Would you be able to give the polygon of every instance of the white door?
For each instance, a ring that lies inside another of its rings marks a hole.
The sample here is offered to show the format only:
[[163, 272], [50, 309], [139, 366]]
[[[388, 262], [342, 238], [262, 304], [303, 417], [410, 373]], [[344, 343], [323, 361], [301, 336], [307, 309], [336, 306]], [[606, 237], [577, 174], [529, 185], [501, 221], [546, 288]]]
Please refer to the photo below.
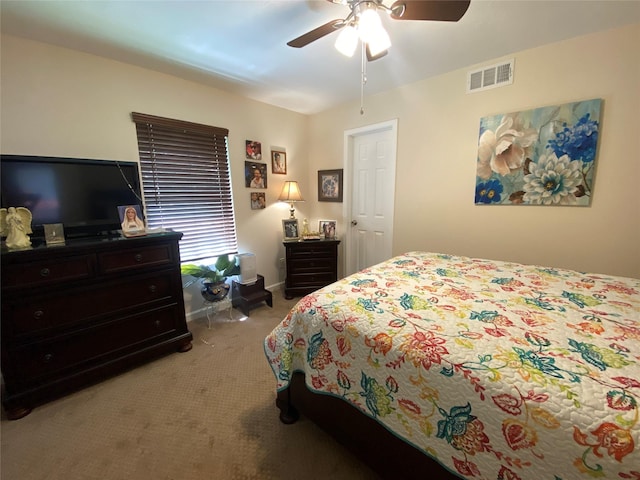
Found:
[[345, 206], [347, 222], [346, 274], [350, 274], [390, 258], [392, 254], [393, 222], [395, 187], [395, 175], [397, 132], [397, 120], [391, 121], [345, 132], [345, 156], [347, 160], [347, 172], [346, 179], [350, 184], [349, 207]]

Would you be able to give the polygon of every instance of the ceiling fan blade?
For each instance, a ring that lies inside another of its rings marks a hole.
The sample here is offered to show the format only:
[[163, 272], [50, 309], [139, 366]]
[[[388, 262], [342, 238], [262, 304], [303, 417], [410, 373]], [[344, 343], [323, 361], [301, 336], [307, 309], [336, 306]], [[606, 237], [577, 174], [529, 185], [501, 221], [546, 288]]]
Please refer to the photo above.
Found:
[[345, 24], [344, 20], [340, 19], [336, 19], [329, 22], [306, 33], [287, 43], [290, 47], [301, 48], [343, 27]]
[[366, 56], [368, 61], [371, 62], [379, 59], [387, 55], [388, 51], [389, 50], [384, 50], [376, 55], [372, 55], [369, 47], [367, 44], [366, 51]]
[[445, 21], [455, 22], [461, 19], [466, 12], [470, 4], [470, 0], [397, 0], [391, 7], [391, 17], [400, 20], [422, 20]]

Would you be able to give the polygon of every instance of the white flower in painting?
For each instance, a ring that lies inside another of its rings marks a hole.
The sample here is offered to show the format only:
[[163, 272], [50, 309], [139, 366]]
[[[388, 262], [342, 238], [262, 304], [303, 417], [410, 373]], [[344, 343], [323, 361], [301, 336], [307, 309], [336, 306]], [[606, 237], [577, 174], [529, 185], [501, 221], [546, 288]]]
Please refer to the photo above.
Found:
[[479, 139], [478, 154], [477, 176], [485, 180], [490, 178], [493, 171], [504, 176], [522, 167], [533, 145], [537, 139], [538, 135], [535, 129], [525, 129], [509, 116], [505, 116], [495, 132], [488, 130], [484, 131]]
[[531, 162], [528, 166], [530, 173], [524, 177], [525, 183], [523, 188], [524, 192], [524, 201], [531, 204], [550, 205], [568, 205], [577, 203], [575, 193], [582, 180], [581, 170], [582, 162], [578, 160], [572, 161], [566, 154], [558, 158], [554, 152], [540, 156], [537, 163]]

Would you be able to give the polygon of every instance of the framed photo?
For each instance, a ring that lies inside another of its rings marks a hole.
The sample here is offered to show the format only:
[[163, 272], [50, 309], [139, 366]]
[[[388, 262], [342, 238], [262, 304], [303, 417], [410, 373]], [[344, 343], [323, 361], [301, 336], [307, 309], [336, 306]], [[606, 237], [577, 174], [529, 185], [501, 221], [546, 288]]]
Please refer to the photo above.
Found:
[[264, 163], [259, 163], [255, 162], [245, 161], [245, 186], [248, 188], [252, 188], [267, 189], [267, 165]]
[[318, 201], [331, 202], [343, 202], [343, 169], [338, 169], [334, 170], [318, 170]]
[[250, 140], [246, 140], [246, 158], [252, 160], [262, 160], [261, 149], [261, 143], [257, 141]]
[[272, 171], [273, 174], [287, 174], [286, 156], [286, 152], [273, 150], [271, 151]]
[[118, 206], [119, 217], [121, 221], [122, 234], [126, 237], [142, 236], [146, 235], [146, 227], [144, 222], [142, 219], [142, 210], [140, 205], [125, 205], [123, 206]]
[[319, 220], [319, 229], [320, 235], [327, 239], [336, 239], [336, 227], [337, 223], [336, 220]]
[[57, 223], [55, 224], [44, 224], [45, 240], [47, 246], [56, 245], [60, 245], [65, 244], [64, 229], [62, 223]]
[[299, 240], [300, 236], [299, 231], [298, 219], [284, 219], [282, 220], [284, 239], [287, 240]]
[[252, 210], [257, 210], [266, 208], [266, 201], [264, 192], [251, 192], [250, 197], [250, 204]]

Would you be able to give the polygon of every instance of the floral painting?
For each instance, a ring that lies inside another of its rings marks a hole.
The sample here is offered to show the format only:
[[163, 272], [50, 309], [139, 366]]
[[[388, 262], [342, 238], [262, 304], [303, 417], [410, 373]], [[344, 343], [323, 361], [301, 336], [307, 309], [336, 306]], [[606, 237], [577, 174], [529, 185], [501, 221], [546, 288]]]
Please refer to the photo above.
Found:
[[526, 205], [560, 205], [589, 206], [592, 196], [600, 121], [601, 99], [583, 101], [481, 118], [480, 124], [477, 163], [475, 204]]

